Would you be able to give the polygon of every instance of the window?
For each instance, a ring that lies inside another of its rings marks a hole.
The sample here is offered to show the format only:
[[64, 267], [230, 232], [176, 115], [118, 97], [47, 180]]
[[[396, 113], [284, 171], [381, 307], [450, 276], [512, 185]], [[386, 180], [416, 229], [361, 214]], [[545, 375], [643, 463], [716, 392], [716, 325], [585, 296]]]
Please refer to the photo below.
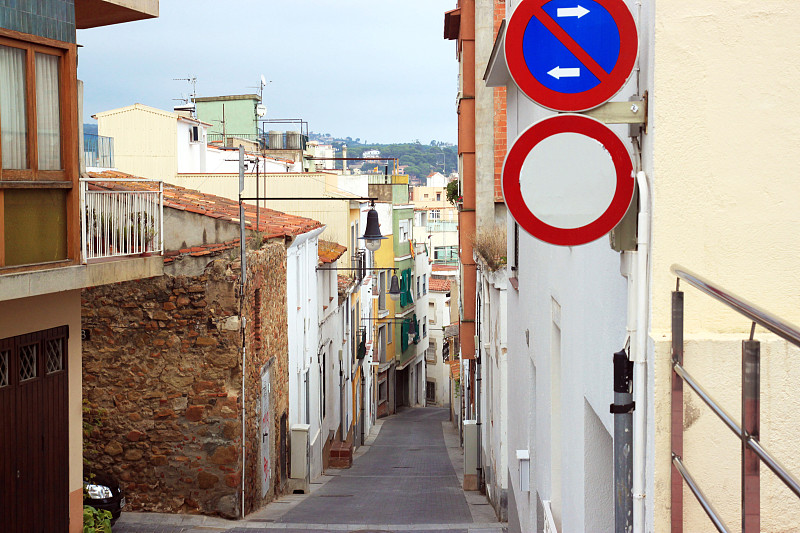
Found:
[[411, 225], [411, 219], [404, 219], [399, 221], [400, 242], [404, 242], [409, 241], [410, 237]]
[[[61, 92], [60, 65], [62, 53], [57, 50], [15, 41], [1, 40], [0, 45], [0, 128], [2, 140], [0, 150], [3, 171], [25, 171], [21, 172], [3, 172], [3, 179], [9, 179], [9, 175], [29, 180], [38, 178], [37, 171], [62, 171], [61, 114]], [[35, 115], [35, 125], [30, 122]], [[33, 91], [27, 91], [32, 85]]]
[[436, 195], [436, 201], [441, 201], [441, 192], [437, 192]]
[[[66, 50], [0, 37], [0, 228], [4, 228], [0, 241], [0, 266], [15, 266], [64, 260], [68, 258], [67, 233], [68, 192], [77, 176], [77, 129], [65, 131], [62, 116], [67, 110], [74, 110], [76, 99], [69, 72], [74, 73], [75, 55], [72, 47]], [[77, 194], [68, 196], [77, 210]]]
[[388, 380], [384, 379], [378, 382], [378, 403], [379, 405], [388, 401], [388, 390], [387, 381]]
[[436, 392], [436, 386], [435, 382], [431, 381], [426, 381], [426, 401], [431, 403], [436, 401], [435, 390]]
[[191, 142], [199, 142], [199, 127], [197, 126], [191, 126], [189, 131], [190, 141]]
[[417, 298], [420, 298], [421, 294], [421, 281], [419, 276], [417, 276], [416, 279], [416, 290]]
[[423, 338], [427, 336], [427, 321], [425, 316], [423, 316], [422, 321], [422, 336]]
[[431, 363], [436, 363], [436, 353], [437, 355], [436, 343], [434, 339], [430, 339], [429, 346], [426, 352], [426, 362]]
[[424, 199], [428, 199], [429, 198], [429, 194], [424, 194]]
[[439, 209], [433, 209], [429, 211], [429, 219], [432, 221], [437, 221], [441, 219], [441, 210]]
[[434, 261], [441, 262], [454, 262], [458, 260], [458, 249], [457, 245], [455, 246], [439, 246], [434, 248]]
[[387, 344], [391, 344], [393, 341], [393, 323], [388, 321], [387, 326]]
[[378, 344], [377, 342], [378, 350], [378, 358], [377, 362], [382, 363], [386, 362], [386, 326], [380, 326], [378, 332]]
[[382, 271], [379, 274], [379, 286], [378, 305], [378, 309], [382, 311], [386, 309], [386, 272]]
[[4, 350], [0, 352], [0, 388], [5, 387], [9, 385], [9, 366], [10, 350]]
[[427, 289], [427, 274], [423, 274], [422, 279], [422, 293], [423, 295], [427, 294], [428, 290]]
[[39, 379], [46, 379], [55, 374], [66, 371], [67, 355], [67, 338], [68, 330], [66, 326], [59, 327], [0, 340], [0, 388], [17, 385], [21, 383]]
[[400, 297], [400, 303], [401, 307], [405, 307], [413, 303], [413, 275], [410, 268], [401, 271], [400, 280], [400, 288], [401, 292]]

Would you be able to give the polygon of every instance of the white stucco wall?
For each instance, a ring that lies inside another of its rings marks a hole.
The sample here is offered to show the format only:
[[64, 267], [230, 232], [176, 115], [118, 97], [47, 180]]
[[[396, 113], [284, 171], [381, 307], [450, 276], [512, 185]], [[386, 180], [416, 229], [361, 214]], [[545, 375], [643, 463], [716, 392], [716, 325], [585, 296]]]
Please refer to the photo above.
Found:
[[[206, 172], [207, 148], [207, 134], [208, 126], [201, 122], [181, 117], [177, 117], [177, 134], [176, 138], [177, 154], [177, 173], [201, 173]], [[198, 141], [193, 141], [190, 137], [193, 127], [198, 127]]]
[[[312, 480], [322, 472], [322, 443], [320, 421], [320, 370], [317, 358], [317, 353], [319, 334], [317, 276], [316, 268], [318, 260], [318, 239], [324, 228], [320, 228], [297, 236], [287, 250], [287, 294], [289, 370], [289, 425], [309, 423], [309, 453], [310, 475]], [[308, 401], [306, 403], [305, 380], [308, 375]]]
[[[521, 531], [536, 531], [537, 510], [536, 495], [553, 502], [553, 510], [562, 532], [604, 531], [609, 523], [613, 525], [613, 505], [597, 513], [591, 504], [591, 498], [608, 498], [611, 494], [612, 482], [610, 437], [613, 433], [613, 418], [607, 406], [613, 402], [612, 354], [624, 346], [626, 333], [627, 285], [620, 273], [620, 255], [610, 249], [607, 237], [582, 246], [560, 247], [546, 244], [520, 230], [520, 251], [519, 290], [508, 289], [508, 356], [508, 404], [516, 407], [508, 411], [509, 485], [516, 507], [509, 506], [510, 524], [518, 520]], [[554, 113], [533, 104], [509, 79], [507, 110], [509, 148], [520, 133], [533, 123]], [[519, 463], [516, 459], [516, 449], [530, 451], [530, 493], [519, 490]], [[632, 79], [613, 100], [625, 100], [636, 91], [636, 80]], [[513, 250], [514, 220], [508, 216], [507, 234], [509, 255]], [[611, 126], [631, 150], [627, 126]], [[507, 3], [509, 15], [520, 1]]]
[[505, 492], [508, 488], [508, 393], [507, 389], [508, 377], [508, 358], [507, 273], [505, 268], [492, 272], [480, 258], [476, 258], [479, 265], [477, 287], [480, 292], [480, 305], [478, 309], [478, 322], [480, 342], [482, 388], [481, 395], [482, 409], [481, 416], [482, 422], [481, 429], [482, 457], [487, 494], [495, 509], [501, 516], [505, 517]]

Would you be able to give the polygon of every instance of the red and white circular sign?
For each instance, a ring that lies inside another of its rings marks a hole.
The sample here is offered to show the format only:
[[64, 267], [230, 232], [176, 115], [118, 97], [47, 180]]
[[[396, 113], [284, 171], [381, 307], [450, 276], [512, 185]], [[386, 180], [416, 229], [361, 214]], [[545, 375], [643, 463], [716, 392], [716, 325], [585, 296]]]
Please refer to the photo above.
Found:
[[532, 125], [517, 138], [506, 157], [502, 177], [502, 188], [508, 210], [519, 225], [536, 238], [555, 245], [571, 246], [589, 243], [605, 235], [615, 227], [626, 213], [633, 197], [635, 183], [631, 155], [621, 139], [610, 129], [595, 119], [583, 115], [565, 114], [544, 119]]

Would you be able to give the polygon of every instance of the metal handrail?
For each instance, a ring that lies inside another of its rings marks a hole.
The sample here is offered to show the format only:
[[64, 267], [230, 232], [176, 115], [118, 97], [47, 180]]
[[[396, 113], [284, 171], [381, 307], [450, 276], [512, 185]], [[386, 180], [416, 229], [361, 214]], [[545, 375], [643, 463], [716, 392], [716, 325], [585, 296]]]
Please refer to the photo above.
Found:
[[800, 347], [800, 328], [779, 318], [771, 313], [698, 275], [679, 265], [672, 265], [671, 272], [679, 278], [684, 280], [694, 287], [715, 299], [725, 304], [765, 328], [796, 346]]
[[[728, 531], [727, 527], [703, 493], [682, 462], [683, 444], [683, 382], [692, 389], [742, 442], [742, 489], [743, 531], [758, 531], [760, 522], [760, 483], [757, 465], [762, 462], [796, 495], [800, 498], [800, 482], [776, 459], [769, 453], [759, 441], [760, 350], [758, 341], [753, 341], [754, 325], [758, 324], [792, 344], [800, 348], [800, 329], [763, 309], [679, 265], [673, 265], [670, 270], [678, 279], [678, 286], [673, 294], [672, 323], [673, 337], [672, 346], [673, 394], [672, 423], [672, 461], [676, 473], [673, 473], [673, 488], [677, 474], [683, 479], [719, 531]], [[680, 280], [684, 280], [705, 294], [726, 305], [753, 322], [749, 340], [742, 342], [742, 419], [740, 426], [685, 369], [683, 365], [683, 294], [680, 290]], [[672, 500], [672, 531], [682, 531], [682, 495], [673, 491]], [[674, 402], [681, 407], [676, 411]]]
[[703, 509], [719, 531], [724, 533], [728, 533], [730, 530], [722, 519], [719, 514], [699, 487], [694, 479], [685, 467], [681, 458], [673, 454], [672, 459], [672, 464], [676, 467]]
[[800, 483], [758, 440], [748, 435], [743, 435], [743, 430], [734, 420], [732, 416], [714, 400], [706, 390], [689, 374], [683, 366], [677, 363], [673, 363], [673, 369], [694, 391], [738, 438], [745, 438], [746, 445], [756, 453], [759, 457], [784, 483], [791, 490], [800, 498]]

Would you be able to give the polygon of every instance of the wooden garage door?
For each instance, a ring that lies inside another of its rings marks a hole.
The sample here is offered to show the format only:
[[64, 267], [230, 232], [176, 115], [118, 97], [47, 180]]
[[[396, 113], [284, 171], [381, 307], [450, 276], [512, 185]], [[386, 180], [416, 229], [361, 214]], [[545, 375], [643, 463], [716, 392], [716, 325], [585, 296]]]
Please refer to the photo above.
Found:
[[68, 412], [67, 353], [68, 327], [65, 326], [0, 340], [0, 515], [8, 531], [24, 531], [48, 533], [67, 530], [69, 521], [68, 452]]

